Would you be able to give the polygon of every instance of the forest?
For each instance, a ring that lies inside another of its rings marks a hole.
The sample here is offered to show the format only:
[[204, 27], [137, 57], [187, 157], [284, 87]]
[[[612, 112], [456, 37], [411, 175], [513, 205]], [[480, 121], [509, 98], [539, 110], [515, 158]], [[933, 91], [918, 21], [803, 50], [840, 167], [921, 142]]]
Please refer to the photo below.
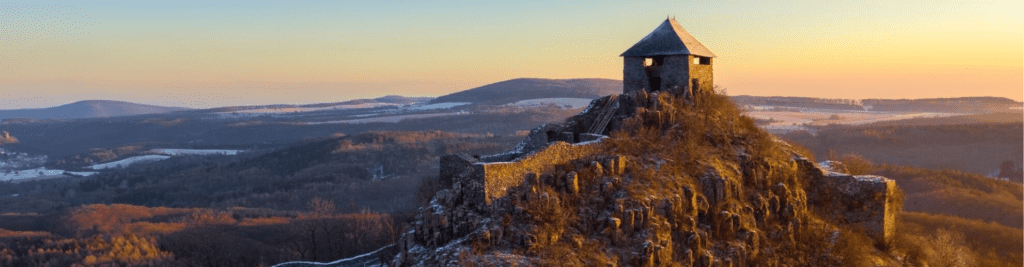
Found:
[[942, 169], [957, 170], [995, 177], [1003, 173], [1006, 178], [1020, 183], [1022, 178], [1014, 172], [1003, 172], [1004, 165], [1009, 161], [1012, 169], [1019, 169], [1024, 156], [1023, 124], [1017, 122], [1001, 123], [894, 125], [890, 124], [854, 126], [842, 125], [830, 125], [815, 128], [813, 134], [808, 131], [799, 131], [782, 134], [779, 137], [789, 142], [801, 145], [809, 149], [817, 158], [828, 158], [851, 153], [863, 156], [877, 163], [911, 166], [930, 169]]
[[[364, 253], [394, 242], [402, 226], [419, 205], [417, 196], [421, 183], [437, 173], [438, 156], [451, 153], [490, 154], [509, 149], [522, 139], [521, 135], [501, 136], [434, 132], [371, 132], [348, 136], [342, 135], [280, 149], [240, 155], [236, 157], [222, 155], [174, 157], [164, 161], [134, 165], [129, 168], [107, 171], [90, 177], [34, 181], [18, 183], [3, 182], [0, 190], [0, 239], [5, 240], [0, 248], [0, 265], [29, 266], [67, 266], [77, 264], [88, 266], [258, 266], [293, 260], [325, 261]], [[131, 154], [132, 148], [117, 150]]]

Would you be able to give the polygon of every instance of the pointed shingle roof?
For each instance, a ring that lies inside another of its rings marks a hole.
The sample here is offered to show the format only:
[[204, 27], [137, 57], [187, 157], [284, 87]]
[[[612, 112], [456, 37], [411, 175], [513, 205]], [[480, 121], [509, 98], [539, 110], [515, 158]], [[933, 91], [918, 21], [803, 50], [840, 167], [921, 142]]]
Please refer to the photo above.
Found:
[[715, 55], [679, 25], [675, 19], [667, 19], [653, 31], [619, 56], [628, 57], [645, 57], [667, 55], [694, 55], [708, 57], [716, 57]]

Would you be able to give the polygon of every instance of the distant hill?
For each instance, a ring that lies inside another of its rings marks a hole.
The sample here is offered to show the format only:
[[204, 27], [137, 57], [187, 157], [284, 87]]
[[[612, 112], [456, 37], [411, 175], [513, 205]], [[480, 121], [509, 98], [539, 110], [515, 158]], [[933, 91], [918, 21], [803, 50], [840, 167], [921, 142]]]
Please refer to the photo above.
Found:
[[495, 83], [442, 96], [432, 100], [430, 104], [449, 102], [467, 102], [479, 104], [499, 105], [517, 102], [523, 100], [543, 98], [587, 98], [594, 99], [607, 95], [621, 93], [622, 89], [622, 81], [618, 80], [589, 78], [585, 79], [555, 79], [519, 78]]
[[303, 105], [300, 107], [326, 107], [342, 105], [356, 105], [361, 104], [384, 103], [407, 105], [425, 102], [433, 98], [430, 97], [408, 97], [396, 95], [388, 95], [382, 97], [371, 99], [359, 99], [346, 101], [342, 102], [326, 103]]
[[371, 107], [376, 104], [412, 105], [411, 104], [423, 103], [433, 98], [429, 97], [409, 97], [394, 95], [390, 95], [372, 99], [358, 99], [339, 102], [320, 103], [300, 105], [290, 104], [257, 105], [247, 106], [235, 106], [221, 107], [199, 110], [195, 110], [196, 113], [215, 112], [231, 112], [248, 110], [269, 109], [305, 108], [319, 108], [328, 107], [365, 105]]
[[868, 106], [872, 106], [871, 110], [878, 111], [899, 111], [922, 112], [959, 112], [976, 113], [999, 112], [1006, 111], [1012, 108], [1020, 108], [1022, 103], [1007, 98], [999, 97], [961, 97], [959, 98], [942, 98], [920, 99], [866, 99], [862, 100], [863, 105]]
[[164, 113], [183, 110], [188, 110], [188, 108], [176, 107], [169, 107], [141, 104], [121, 101], [101, 100], [86, 100], [48, 108], [4, 110], [0, 110], [0, 119], [21, 118], [48, 119], [62, 119], [85, 118], [124, 116], [145, 114]]
[[755, 96], [741, 95], [729, 97], [738, 105], [789, 107], [820, 109], [845, 110], [854, 110], [859, 111], [863, 110], [895, 112], [938, 112], [961, 113], [998, 113], [1021, 109], [1022, 103], [1004, 97], [969, 97], [947, 98], [911, 99], [838, 99], [803, 97]]

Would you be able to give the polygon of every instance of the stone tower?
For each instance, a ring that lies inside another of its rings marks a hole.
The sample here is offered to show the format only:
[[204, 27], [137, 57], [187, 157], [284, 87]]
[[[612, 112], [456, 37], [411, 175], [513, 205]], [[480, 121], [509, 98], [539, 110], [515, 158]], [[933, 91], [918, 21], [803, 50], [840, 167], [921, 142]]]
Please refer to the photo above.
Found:
[[623, 79], [623, 92], [627, 93], [638, 90], [657, 91], [667, 91], [681, 95], [687, 99], [692, 100], [694, 95], [713, 92], [713, 83], [712, 59], [715, 55], [680, 26], [676, 20], [668, 18], [652, 32], [621, 54], [624, 58]]

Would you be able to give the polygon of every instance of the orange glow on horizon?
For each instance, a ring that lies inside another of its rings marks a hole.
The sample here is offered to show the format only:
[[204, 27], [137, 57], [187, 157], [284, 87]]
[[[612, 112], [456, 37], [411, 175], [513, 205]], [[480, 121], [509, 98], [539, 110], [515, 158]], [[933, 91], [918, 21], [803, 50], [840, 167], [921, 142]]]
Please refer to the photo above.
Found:
[[54, 30], [22, 35], [0, 45], [0, 104], [17, 108], [28, 99], [60, 99], [65, 102], [74, 97], [112, 97], [120, 100], [193, 106], [312, 102], [327, 99], [340, 100], [387, 95], [436, 96], [513, 78], [596, 78], [621, 79], [622, 60], [618, 55], [654, 28], [668, 10], [707, 10], [706, 14], [677, 17], [682, 26], [719, 56], [715, 60], [715, 82], [729, 89], [730, 94], [802, 96], [836, 98], [919, 98], [973, 96], [997, 96], [1022, 101], [1024, 74], [1024, 42], [1021, 19], [1007, 10], [1022, 6], [1014, 2], [973, 3], [951, 2], [921, 4], [870, 2], [857, 4], [870, 13], [846, 11], [845, 3], [793, 4], [730, 3], [682, 8], [678, 4], [652, 3], [645, 5], [607, 4], [587, 6], [588, 12], [574, 13], [554, 7], [544, 12], [510, 9], [486, 16], [476, 15], [474, 5], [463, 11], [453, 7], [395, 17], [386, 10], [361, 7], [375, 16], [350, 14], [345, 5], [335, 6], [255, 9], [255, 15], [230, 13], [231, 9], [213, 9], [198, 13], [125, 10], [88, 9], [89, 16], [51, 15]]

